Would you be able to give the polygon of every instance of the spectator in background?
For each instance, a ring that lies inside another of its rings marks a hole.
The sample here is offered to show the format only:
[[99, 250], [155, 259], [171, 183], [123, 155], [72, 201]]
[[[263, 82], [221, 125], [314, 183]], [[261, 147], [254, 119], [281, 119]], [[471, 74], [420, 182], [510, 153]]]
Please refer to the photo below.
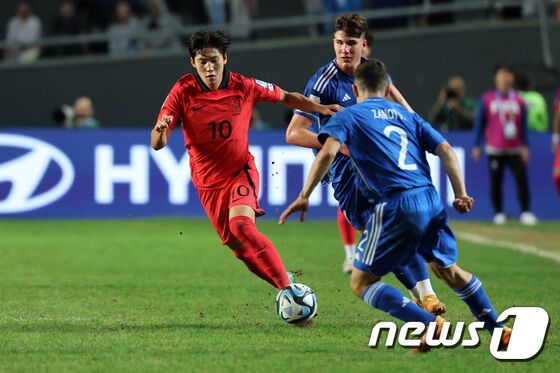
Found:
[[16, 15], [9, 20], [7, 27], [6, 41], [7, 45], [4, 58], [7, 60], [14, 60], [20, 62], [32, 62], [38, 59], [40, 54], [40, 49], [35, 45], [41, 36], [42, 28], [41, 20], [33, 13], [31, 4], [29, 0], [20, 0], [17, 2]]
[[91, 129], [98, 128], [101, 126], [99, 121], [94, 118], [94, 107], [91, 98], [84, 96], [76, 98], [73, 105], [62, 104], [55, 108], [53, 112], [52, 117], [55, 123], [69, 129], [74, 129], [87, 128]]
[[180, 20], [168, 11], [166, 4], [163, 0], [148, 0], [147, 4], [148, 14], [141, 20], [141, 25], [142, 30], [147, 33], [156, 32], [157, 34], [142, 38], [140, 44], [142, 50], [157, 50], [179, 48], [181, 44], [178, 36], [181, 26]]
[[334, 17], [335, 17], [342, 13], [347, 13], [358, 12], [362, 10], [363, 6], [363, 0], [324, 0], [324, 13], [332, 17], [325, 26], [326, 33], [331, 33], [335, 31], [332, 29], [333, 25]]
[[437, 128], [442, 131], [472, 130], [473, 125], [474, 116], [476, 108], [476, 103], [474, 99], [466, 96], [466, 86], [463, 78], [459, 76], [452, 76], [448, 81], [447, 85], [441, 89], [437, 99], [432, 108], [430, 116], [430, 122]]
[[546, 101], [542, 95], [538, 92], [530, 89], [530, 83], [528, 77], [524, 74], [518, 73], [515, 79], [516, 87], [526, 104], [528, 116], [528, 127], [530, 131], [539, 132], [547, 132], [549, 119], [548, 116], [548, 110]]
[[[306, 16], [311, 17], [319, 16], [323, 15], [324, 9], [323, 0], [302, 0], [304, 7]], [[316, 36], [320, 33], [324, 31], [322, 24], [314, 24], [308, 26], [310, 36]]]
[[226, 0], [204, 0], [204, 3], [209, 22], [210, 24], [215, 25], [222, 24], [226, 22]]
[[357, 12], [361, 10], [362, 6], [363, 0], [324, 0], [324, 10], [326, 14], [333, 15], [337, 15], [341, 13], [353, 12]]
[[72, 128], [86, 128], [90, 129], [99, 128], [101, 125], [99, 121], [94, 118], [94, 107], [91, 98], [86, 96], [82, 96], [77, 98], [74, 103], [73, 109], [74, 113], [72, 124]]
[[136, 17], [132, 13], [129, 2], [125, 1], [120, 1], [116, 4], [115, 11], [115, 22], [111, 24], [107, 32], [109, 37], [109, 53], [112, 55], [122, 55], [133, 54], [137, 52], [137, 38], [139, 30], [139, 23]]
[[560, 88], [558, 88], [555, 100], [554, 107], [554, 114], [552, 134], [552, 148], [556, 155], [555, 163], [553, 171], [553, 178], [557, 188], [557, 189], [560, 194]]
[[507, 165], [511, 170], [517, 183], [518, 195], [521, 208], [520, 222], [525, 225], [534, 225], [538, 222], [534, 214], [530, 212], [530, 203], [529, 186], [526, 166], [529, 156], [527, 120], [527, 110], [522, 97], [513, 90], [514, 80], [514, 73], [512, 68], [506, 65], [500, 65], [495, 70], [494, 76], [495, 90], [485, 92], [481, 98], [475, 124], [475, 146], [472, 150], [472, 155], [475, 160], [479, 160], [481, 156], [481, 147], [483, 136], [486, 145], [485, 149], [489, 160], [491, 192], [492, 202], [495, 210], [494, 223], [500, 225], [506, 223], [506, 216], [503, 209], [503, 198], [502, 191], [504, 170]]
[[538, 2], [541, 0], [523, 0], [521, 11], [521, 14], [523, 18], [534, 18], [538, 17]]
[[231, 24], [230, 33], [233, 38], [249, 38], [251, 35], [250, 21], [256, 16], [257, 7], [256, 0], [229, 0], [231, 18], [230, 21]]
[[[87, 24], [85, 20], [79, 18], [77, 14], [76, 6], [73, 0], [60, 0], [59, 5], [59, 11], [54, 21], [52, 28], [52, 36], [61, 36], [76, 35], [87, 32], [88, 30]], [[74, 45], [66, 45], [53, 47], [51, 50], [52, 55], [62, 56], [75, 55], [87, 52], [87, 45]]]

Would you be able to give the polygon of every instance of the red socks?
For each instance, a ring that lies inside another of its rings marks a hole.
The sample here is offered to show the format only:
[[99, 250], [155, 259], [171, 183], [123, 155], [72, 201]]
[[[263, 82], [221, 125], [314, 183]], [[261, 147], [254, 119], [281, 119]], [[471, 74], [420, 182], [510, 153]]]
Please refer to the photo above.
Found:
[[341, 209], [338, 207], [337, 216], [337, 221], [344, 245], [356, 245], [356, 237], [355, 230], [352, 225], [348, 222]]
[[262, 271], [259, 267], [258, 258], [256, 258], [254, 253], [244, 248], [240, 249], [231, 249], [236, 257], [243, 262], [244, 262], [248, 269], [260, 278], [264, 280], [274, 287], [276, 288], [276, 285], [272, 278], [266, 273]]
[[245, 216], [236, 216], [229, 220], [230, 228], [239, 241], [243, 244], [244, 248], [240, 250], [233, 250], [235, 255], [246, 264], [249, 270], [278, 289], [282, 289], [290, 284], [289, 279], [282, 261], [276, 249], [272, 243], [265, 235], [258, 231], [254, 221], [250, 218]]

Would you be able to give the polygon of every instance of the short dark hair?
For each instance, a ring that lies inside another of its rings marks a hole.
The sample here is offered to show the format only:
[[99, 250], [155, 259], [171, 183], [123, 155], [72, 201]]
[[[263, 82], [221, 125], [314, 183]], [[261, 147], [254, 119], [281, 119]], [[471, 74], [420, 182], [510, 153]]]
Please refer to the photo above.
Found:
[[355, 81], [356, 85], [363, 89], [373, 92], [378, 92], [384, 90], [389, 83], [389, 78], [386, 66], [378, 59], [372, 59], [365, 61], [359, 65], [355, 72]]
[[372, 48], [374, 44], [374, 37], [372, 33], [368, 31], [368, 33], [367, 31], [365, 37], [368, 47]]
[[200, 54], [202, 50], [206, 48], [214, 48], [218, 50], [222, 55], [226, 54], [230, 44], [230, 39], [225, 32], [218, 30], [211, 31], [209, 30], [201, 30], [191, 35], [188, 41], [188, 48], [190, 56], [194, 59], [199, 52]]
[[510, 65], [503, 63], [495, 66], [493, 73], [493, 77], [494, 76], [501, 70], [504, 70], [508, 72], [513, 75], [515, 75], [515, 73], [514, 69]]
[[355, 37], [359, 38], [364, 36], [367, 32], [368, 28], [367, 21], [363, 16], [357, 13], [344, 13], [338, 16], [337, 16], [334, 22], [334, 32], [342, 31], [351, 37]]

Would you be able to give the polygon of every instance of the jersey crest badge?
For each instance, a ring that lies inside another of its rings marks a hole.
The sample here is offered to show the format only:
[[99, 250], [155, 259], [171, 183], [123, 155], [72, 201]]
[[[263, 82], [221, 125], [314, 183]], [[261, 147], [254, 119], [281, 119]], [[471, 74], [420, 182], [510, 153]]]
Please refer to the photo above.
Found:
[[232, 97], [230, 101], [232, 113], [239, 113], [241, 110], [240, 100], [239, 97]]

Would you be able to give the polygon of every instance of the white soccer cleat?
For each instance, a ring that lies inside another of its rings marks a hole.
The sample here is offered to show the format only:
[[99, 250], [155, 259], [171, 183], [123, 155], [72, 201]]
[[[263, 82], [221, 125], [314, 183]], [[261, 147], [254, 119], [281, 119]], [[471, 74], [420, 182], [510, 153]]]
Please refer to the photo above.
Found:
[[536, 217], [532, 212], [526, 211], [527, 212], [522, 212], [520, 216], [520, 223], [523, 225], [530, 226], [534, 226], [538, 223], [538, 219]]
[[351, 273], [353, 268], [353, 261], [348, 259], [344, 259], [342, 267], [343, 272], [347, 274]]
[[503, 225], [505, 224], [507, 219], [505, 214], [503, 213], [496, 213], [493, 220], [494, 224], [499, 225]]

